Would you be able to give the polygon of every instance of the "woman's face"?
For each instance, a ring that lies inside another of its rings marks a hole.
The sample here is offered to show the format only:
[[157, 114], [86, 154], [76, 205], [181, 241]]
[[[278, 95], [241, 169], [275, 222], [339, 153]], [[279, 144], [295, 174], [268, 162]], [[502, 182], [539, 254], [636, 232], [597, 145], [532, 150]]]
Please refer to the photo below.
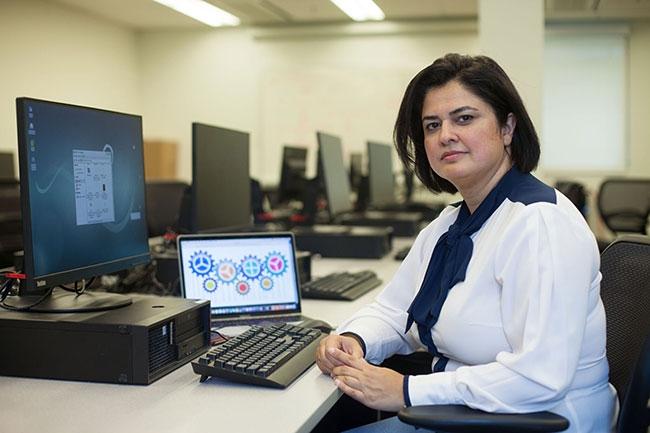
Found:
[[422, 112], [422, 124], [424, 135], [424, 144], [429, 163], [434, 172], [451, 182], [462, 194], [464, 189], [479, 187], [490, 180], [499, 171], [505, 173], [512, 164], [509, 154], [509, 149], [515, 124], [514, 116], [509, 114], [505, 125], [501, 128], [491, 106], [462, 86], [459, 82], [454, 80], [442, 86], [429, 90], [425, 97]]

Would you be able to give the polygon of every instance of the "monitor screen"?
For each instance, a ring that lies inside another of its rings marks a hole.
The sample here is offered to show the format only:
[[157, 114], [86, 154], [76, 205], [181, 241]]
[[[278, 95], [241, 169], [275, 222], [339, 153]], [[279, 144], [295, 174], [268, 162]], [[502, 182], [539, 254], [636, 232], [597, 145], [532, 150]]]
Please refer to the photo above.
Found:
[[24, 269], [27, 276], [25, 292], [38, 292], [46, 288], [128, 268], [149, 261], [149, 251], [145, 211], [144, 173], [141, 117], [133, 115], [27, 98], [17, 98], [17, 111], [21, 196], [24, 244]]
[[353, 210], [353, 206], [350, 195], [351, 191], [349, 179], [343, 160], [342, 146], [340, 138], [335, 136], [320, 132], [317, 132], [317, 137], [319, 148], [320, 163], [322, 172], [321, 175], [324, 182], [330, 216], [332, 218], [342, 213], [348, 212]]
[[300, 312], [300, 295], [293, 237], [290, 233], [251, 233], [247, 234], [215, 234], [182, 236], [178, 238], [180, 272], [183, 294], [186, 298], [210, 300], [213, 316], [230, 317], [237, 317], [244, 314], [248, 315], [296, 312]]
[[392, 169], [392, 148], [390, 145], [368, 141], [367, 145], [368, 151], [368, 162], [369, 192], [370, 204], [373, 206], [378, 206], [395, 203], [394, 184], [394, 177]]
[[250, 177], [249, 170], [249, 133], [197, 123], [192, 124], [192, 231], [198, 232], [222, 231], [231, 228], [250, 226], [252, 222]]
[[303, 198], [306, 178], [307, 149], [302, 147], [283, 146], [283, 150], [281, 170], [281, 174], [278, 192], [278, 198], [280, 202], [286, 202], [292, 200], [299, 200]]

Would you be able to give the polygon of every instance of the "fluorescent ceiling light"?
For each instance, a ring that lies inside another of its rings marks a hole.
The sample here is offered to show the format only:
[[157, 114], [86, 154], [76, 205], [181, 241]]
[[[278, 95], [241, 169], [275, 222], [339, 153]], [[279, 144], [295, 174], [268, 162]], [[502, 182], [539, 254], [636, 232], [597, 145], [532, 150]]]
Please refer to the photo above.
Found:
[[378, 20], [383, 20], [385, 16], [382, 10], [375, 4], [373, 0], [329, 0], [331, 1], [346, 14], [355, 21]]
[[194, 19], [202, 22], [213, 27], [223, 26], [227, 25], [234, 26], [241, 24], [239, 18], [203, 0], [153, 0], [156, 2], [173, 9]]

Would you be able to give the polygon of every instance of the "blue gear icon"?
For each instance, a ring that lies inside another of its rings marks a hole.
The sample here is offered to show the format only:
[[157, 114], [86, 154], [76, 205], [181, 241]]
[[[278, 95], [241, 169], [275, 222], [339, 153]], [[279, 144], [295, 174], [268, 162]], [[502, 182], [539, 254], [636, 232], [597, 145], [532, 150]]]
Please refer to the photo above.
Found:
[[237, 265], [232, 261], [226, 259], [219, 262], [216, 267], [216, 275], [219, 280], [226, 284], [234, 282], [236, 278], [238, 273], [237, 269]]
[[287, 261], [285, 257], [280, 253], [276, 251], [273, 251], [266, 256], [264, 263], [267, 271], [274, 276], [279, 276], [283, 274], [287, 271]]
[[206, 278], [203, 283], [203, 287], [206, 291], [211, 293], [217, 290], [218, 285], [217, 281], [213, 278]]
[[242, 259], [240, 266], [240, 269], [244, 276], [250, 280], [254, 280], [258, 278], [262, 273], [263, 269], [263, 265], [261, 261], [257, 257], [253, 256], [247, 256]]
[[196, 251], [190, 258], [189, 264], [192, 271], [194, 273], [198, 276], [204, 276], [208, 274], [213, 271], [214, 265], [214, 261], [211, 255], [204, 251]]

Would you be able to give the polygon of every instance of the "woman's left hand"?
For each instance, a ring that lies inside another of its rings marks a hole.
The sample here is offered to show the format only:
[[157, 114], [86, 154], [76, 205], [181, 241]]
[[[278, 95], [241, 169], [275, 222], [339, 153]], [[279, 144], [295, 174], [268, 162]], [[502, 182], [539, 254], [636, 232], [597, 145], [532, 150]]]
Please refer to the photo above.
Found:
[[346, 394], [370, 408], [396, 412], [404, 406], [403, 389], [403, 376], [391, 369], [379, 367], [370, 364], [362, 358], [354, 358], [340, 349], [328, 348], [328, 355], [338, 360], [342, 365], [333, 368], [331, 374], [338, 388]]

